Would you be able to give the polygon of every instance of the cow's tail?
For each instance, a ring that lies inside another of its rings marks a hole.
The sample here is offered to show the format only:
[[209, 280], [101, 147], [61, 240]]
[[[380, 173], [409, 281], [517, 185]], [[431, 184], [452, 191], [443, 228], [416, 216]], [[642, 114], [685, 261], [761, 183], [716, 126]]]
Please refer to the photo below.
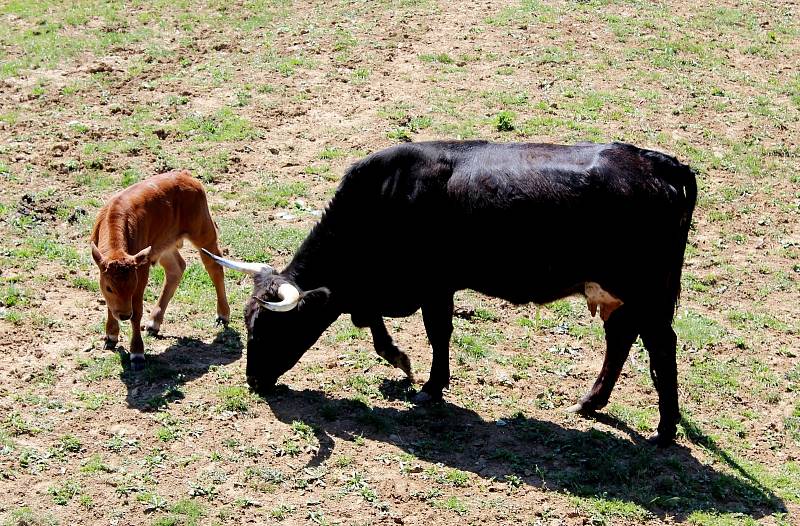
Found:
[[654, 174], [664, 179], [678, 191], [678, 197], [676, 207], [678, 225], [675, 238], [669, 250], [671, 261], [668, 261], [667, 293], [671, 304], [670, 314], [674, 315], [678, 308], [681, 289], [681, 277], [685, 253], [694, 210], [696, 205], [697, 193], [696, 173], [687, 165], [683, 164], [673, 157], [657, 152], [646, 152], [653, 162]]

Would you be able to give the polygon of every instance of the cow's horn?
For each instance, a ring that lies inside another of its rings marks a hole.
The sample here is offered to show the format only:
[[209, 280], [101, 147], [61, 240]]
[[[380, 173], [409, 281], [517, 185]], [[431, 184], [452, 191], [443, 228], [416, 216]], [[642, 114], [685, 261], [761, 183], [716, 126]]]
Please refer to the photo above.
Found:
[[261, 272], [265, 271], [268, 273], [274, 272], [274, 269], [268, 265], [260, 263], [254, 263], [234, 261], [215, 255], [204, 248], [201, 248], [202, 252], [213, 259], [216, 262], [221, 265], [247, 274], [253, 276]]
[[279, 302], [268, 302], [254, 296], [257, 301], [266, 308], [273, 311], [282, 312], [290, 311], [296, 307], [300, 300], [300, 291], [294, 286], [288, 283], [284, 283], [278, 287], [278, 295], [282, 300]]

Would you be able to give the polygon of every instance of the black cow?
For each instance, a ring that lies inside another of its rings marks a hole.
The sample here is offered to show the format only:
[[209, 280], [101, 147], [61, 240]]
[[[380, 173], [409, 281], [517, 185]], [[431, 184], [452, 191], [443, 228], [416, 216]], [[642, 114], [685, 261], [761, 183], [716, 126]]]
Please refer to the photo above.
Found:
[[300, 247], [289, 265], [280, 274], [265, 265], [219, 261], [252, 274], [256, 287], [244, 310], [248, 332], [247, 381], [255, 390], [271, 387], [316, 341], [323, 331], [343, 313], [351, 314], [354, 325], [371, 328], [377, 351], [410, 375], [409, 359], [394, 346], [381, 317], [405, 317], [420, 309], [433, 352], [431, 374], [418, 399], [440, 398], [449, 381], [449, 342], [452, 334], [453, 294], [460, 289], [470, 289], [518, 304], [530, 302], [541, 304], [581, 292], [586, 295], [592, 314], [599, 305], [607, 343], [605, 362], [593, 387], [572, 409], [587, 413], [605, 406], [634, 340], [640, 334], [650, 355], [650, 372], [659, 396], [660, 422], [654, 440], [663, 446], [674, 439], [679, 418], [676, 372], [676, 337], [671, 326], [679, 295], [683, 257], [697, 193], [694, 172], [671, 156], [621, 143], [566, 146], [545, 144], [492, 144], [484, 141], [406, 143], [377, 152], [351, 166], [323, 216]]

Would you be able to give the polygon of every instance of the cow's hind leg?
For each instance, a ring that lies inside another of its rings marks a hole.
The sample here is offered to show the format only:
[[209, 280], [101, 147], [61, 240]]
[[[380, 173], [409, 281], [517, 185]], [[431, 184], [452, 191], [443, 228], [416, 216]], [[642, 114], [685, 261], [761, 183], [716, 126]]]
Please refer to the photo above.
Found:
[[650, 441], [662, 447], [672, 443], [677, 433], [677, 424], [680, 419], [677, 384], [676, 346], [677, 338], [671, 326], [671, 317], [659, 323], [652, 323], [642, 328], [642, 338], [650, 356], [650, 367], [651, 377], [658, 394], [660, 419], [656, 434], [651, 437]]
[[[201, 251], [201, 259], [210, 277], [215, 288], [217, 299], [217, 324], [221, 324], [227, 326], [230, 318], [230, 308], [227, 300], [224, 279], [224, 273], [223, 268], [210, 257]], [[204, 248], [214, 255], [223, 256], [216, 241], [216, 233], [214, 232], [213, 239], [206, 243], [200, 244], [193, 242], [198, 248]]]
[[606, 343], [606, 352], [603, 365], [593, 386], [589, 392], [580, 399], [578, 403], [568, 409], [572, 412], [590, 413], [603, 408], [608, 402], [610, 395], [619, 376], [630, 349], [638, 334], [636, 324], [632, 310], [629, 305], [623, 305], [612, 313], [604, 324]]
[[382, 318], [378, 318], [378, 320], [370, 323], [370, 328], [373, 338], [374, 346], [377, 354], [396, 367], [400, 369], [405, 373], [409, 380], [413, 382], [414, 378], [409, 357], [395, 345], [385, 326]]
[[155, 335], [159, 332], [167, 307], [175, 292], [180, 282], [187, 264], [176, 249], [162, 253], [158, 261], [165, 271], [165, 281], [156, 306], [152, 310], [150, 318], [145, 325], [145, 328], [149, 334]]
[[429, 379], [414, 399], [415, 403], [422, 403], [441, 398], [443, 389], [449, 385], [450, 376], [449, 361], [449, 344], [453, 329], [452, 317], [453, 313], [453, 296], [449, 295], [430, 302], [426, 302], [422, 307], [423, 320], [428, 338], [431, 345], [433, 356]]

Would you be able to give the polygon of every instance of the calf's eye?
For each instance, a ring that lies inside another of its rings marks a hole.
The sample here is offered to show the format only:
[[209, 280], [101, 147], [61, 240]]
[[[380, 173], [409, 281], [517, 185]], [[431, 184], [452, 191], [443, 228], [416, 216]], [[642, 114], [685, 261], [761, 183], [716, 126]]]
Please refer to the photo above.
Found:
[[106, 288], [107, 292], [111, 293], [113, 292], [110, 286], [107, 286]]

